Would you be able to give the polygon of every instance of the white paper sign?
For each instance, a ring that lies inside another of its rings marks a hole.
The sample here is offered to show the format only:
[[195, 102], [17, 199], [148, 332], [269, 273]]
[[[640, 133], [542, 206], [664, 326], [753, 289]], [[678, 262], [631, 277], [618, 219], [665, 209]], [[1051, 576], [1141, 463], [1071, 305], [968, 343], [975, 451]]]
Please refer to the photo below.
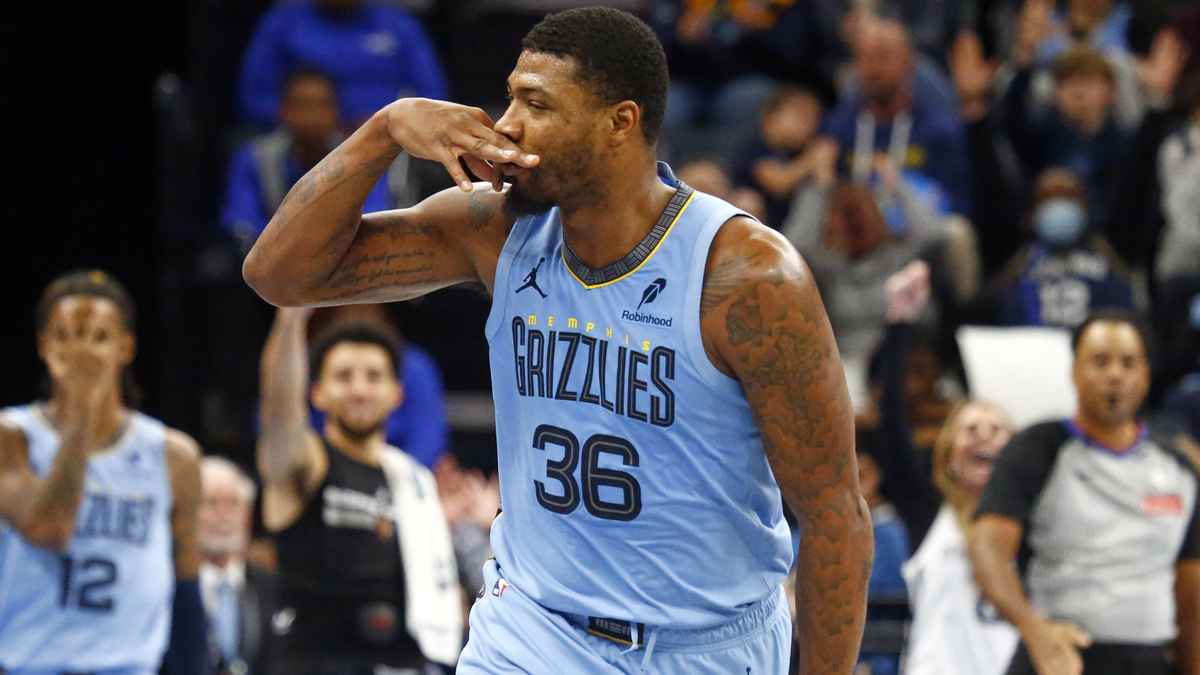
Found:
[[1070, 347], [1070, 334], [1067, 330], [1039, 327], [1021, 327], [1007, 328], [964, 326], [958, 330], [957, 337], [972, 398], [993, 402], [1008, 412], [1016, 431], [1043, 420], [1068, 417], [1076, 411], [1077, 399], [1071, 376], [1072, 353]]

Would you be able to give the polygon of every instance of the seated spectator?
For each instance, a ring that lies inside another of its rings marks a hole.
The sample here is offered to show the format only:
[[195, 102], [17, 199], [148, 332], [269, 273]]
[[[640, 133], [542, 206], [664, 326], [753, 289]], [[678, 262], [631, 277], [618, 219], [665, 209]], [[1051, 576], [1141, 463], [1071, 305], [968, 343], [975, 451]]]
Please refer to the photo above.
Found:
[[846, 164], [858, 180], [867, 180], [881, 157], [900, 170], [920, 173], [936, 182], [945, 193], [952, 212], [970, 215], [969, 165], [962, 127], [954, 110], [936, 102], [915, 96], [913, 88], [913, 50], [903, 25], [890, 21], [871, 20], [864, 23], [856, 40], [855, 65], [862, 91], [850, 93], [825, 117], [821, 131], [838, 142]]
[[440, 62], [420, 21], [405, 9], [371, 0], [301, 0], [277, 3], [267, 11], [249, 42], [238, 83], [238, 107], [243, 121], [263, 129], [273, 127], [288, 75], [300, 68], [317, 69], [330, 75], [336, 88], [342, 122], [352, 130], [392, 100], [406, 95], [445, 99], [448, 93]]
[[233, 462], [217, 456], [207, 456], [201, 462], [201, 501], [198, 513], [198, 534], [203, 559], [200, 566], [201, 595], [209, 619], [211, 662], [206, 672], [216, 675], [262, 675], [267, 672], [269, 653], [267, 646], [272, 615], [275, 610], [275, 578], [273, 573], [246, 561], [252, 526], [252, 514], [256, 493], [254, 482]]
[[[919, 200], [901, 186], [890, 192], [872, 190], [856, 183], [841, 182], [828, 189], [813, 184], [802, 189], [782, 232], [805, 258], [821, 291], [843, 360], [865, 364], [883, 336], [886, 315], [885, 280], [919, 257], [933, 257], [944, 242], [944, 231]], [[896, 200], [905, 214], [906, 225], [903, 231], [890, 230], [878, 199]]]
[[708, 125], [734, 131], [752, 129], [762, 103], [780, 78], [794, 78], [805, 70], [811, 57], [807, 3], [793, 2], [717, 3], [700, 0], [651, 0], [644, 14], [664, 45], [669, 61], [671, 80], [663, 133], [670, 139], [696, 125]]
[[[318, 71], [298, 70], [286, 79], [278, 111], [279, 127], [271, 133], [255, 137], [238, 150], [231, 163], [221, 217], [222, 226], [233, 235], [245, 251], [257, 239], [292, 186], [346, 137], [337, 127], [338, 107], [333, 81]], [[365, 211], [369, 212], [390, 209], [386, 176], [376, 186], [367, 199]]]
[[710, 159], [701, 159], [684, 164], [676, 173], [677, 177], [686, 184], [701, 192], [715, 196], [728, 202], [734, 206], [745, 211], [764, 223], [768, 223], [766, 203], [762, 195], [754, 188], [742, 187], [734, 188], [727, 173], [717, 161]]
[[803, 182], [814, 179], [825, 185], [832, 183], [837, 153], [836, 145], [826, 140], [815, 140], [822, 113], [822, 103], [813, 92], [800, 87], [786, 85], [776, 88], [764, 103], [760, 118], [758, 134], [733, 157], [732, 182], [739, 187], [752, 188], [765, 197], [768, 224], [777, 228], [784, 222], [796, 190]]
[[1127, 270], [1103, 237], [1090, 226], [1085, 204], [1085, 190], [1078, 177], [1065, 169], [1049, 169], [1040, 176], [1035, 191], [1035, 202], [1029, 219], [1037, 239], [1019, 251], [994, 283], [990, 298], [995, 304], [997, 323], [1004, 325], [1073, 328], [1079, 325], [1092, 310], [1105, 307], [1133, 308], [1133, 299]]
[[1104, 56], [1088, 47], [1080, 46], [1067, 51], [1057, 58], [1053, 66], [1054, 88], [1054, 107], [1044, 111], [1032, 111], [1027, 103], [1032, 73], [1028, 67], [1018, 71], [1003, 96], [1001, 129], [1010, 141], [1027, 176], [1036, 176], [1049, 167], [1061, 167], [1071, 170], [1081, 178], [1091, 198], [1088, 210], [1094, 218], [1103, 218], [1107, 213], [1107, 200], [1115, 188], [1114, 178], [1130, 136], [1118, 126], [1110, 113], [1115, 87], [1113, 69]]

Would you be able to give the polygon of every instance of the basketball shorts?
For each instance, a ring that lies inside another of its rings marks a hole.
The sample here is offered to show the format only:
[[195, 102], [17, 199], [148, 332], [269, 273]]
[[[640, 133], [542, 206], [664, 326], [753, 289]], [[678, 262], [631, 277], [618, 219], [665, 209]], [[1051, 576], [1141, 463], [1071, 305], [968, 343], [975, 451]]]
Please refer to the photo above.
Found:
[[483, 592], [469, 614], [470, 636], [456, 669], [456, 675], [680, 675], [782, 675], [788, 672], [792, 637], [792, 623], [782, 588], [750, 606], [743, 615], [713, 627], [691, 630], [657, 628], [558, 612], [539, 605], [503, 578], [503, 572], [493, 559], [485, 563]]

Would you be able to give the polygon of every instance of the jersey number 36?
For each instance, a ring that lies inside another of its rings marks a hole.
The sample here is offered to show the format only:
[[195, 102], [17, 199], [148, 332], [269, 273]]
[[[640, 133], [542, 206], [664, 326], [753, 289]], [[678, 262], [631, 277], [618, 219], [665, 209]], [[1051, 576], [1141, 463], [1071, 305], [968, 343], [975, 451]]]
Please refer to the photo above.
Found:
[[[552, 494], [542, 480], [534, 480], [538, 503], [548, 510], [565, 515], [573, 512], [582, 500], [588, 512], [598, 518], [620, 521], [631, 521], [639, 515], [642, 506], [640, 485], [630, 472], [600, 467], [600, 456], [607, 454], [618, 458], [623, 466], [635, 467], [639, 465], [638, 451], [627, 440], [610, 435], [598, 434], [591, 436], [581, 446], [576, 436], [566, 429], [543, 424], [534, 431], [533, 448], [545, 451], [548, 445], [563, 447], [564, 454], [561, 460], [547, 460], [546, 477], [561, 484], [561, 494]], [[616, 502], [601, 500], [601, 490], [605, 487], [621, 492], [621, 500]], [[575, 479], [575, 472], [582, 462], [581, 479]]]

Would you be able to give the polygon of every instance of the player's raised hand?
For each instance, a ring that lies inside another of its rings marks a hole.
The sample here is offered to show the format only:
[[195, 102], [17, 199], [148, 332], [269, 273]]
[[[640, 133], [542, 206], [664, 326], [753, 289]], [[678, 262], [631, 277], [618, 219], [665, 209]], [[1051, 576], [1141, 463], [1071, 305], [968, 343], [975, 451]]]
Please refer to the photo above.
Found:
[[1013, 51], [1013, 57], [1019, 67], [1027, 67], [1031, 65], [1038, 49], [1044, 40], [1061, 27], [1057, 27], [1054, 18], [1054, 0], [1026, 0], [1020, 13], [1018, 34], [1016, 44]]
[[888, 323], [911, 323], [917, 321], [928, 301], [930, 292], [930, 268], [924, 261], [917, 260], [908, 264], [905, 268], [888, 278], [885, 284], [885, 292], [888, 302], [887, 317]]
[[96, 314], [82, 308], [66, 316], [63, 324], [55, 328], [54, 345], [47, 350], [46, 361], [52, 379], [64, 395], [66, 401], [88, 406], [99, 404], [110, 390], [114, 382], [119, 382], [121, 363], [105, 353], [105, 342], [118, 340], [119, 336], [110, 334], [98, 323]]
[[1187, 62], [1190, 50], [1187, 44], [1172, 29], [1162, 29], [1155, 36], [1148, 57], [1138, 59], [1138, 71], [1146, 88], [1155, 94], [1168, 98], [1172, 93], [1179, 76]]
[[508, 163], [527, 168], [536, 166], [540, 158], [536, 155], [523, 153], [510, 139], [494, 130], [494, 123], [483, 110], [443, 101], [419, 98], [397, 100], [385, 108], [388, 130], [392, 140], [412, 156], [440, 162], [463, 191], [472, 190], [472, 181], [460, 164], [460, 158], [465, 161], [470, 171], [499, 191], [503, 185], [499, 164]]
[[969, 118], [976, 119], [986, 114], [986, 95], [987, 89], [1000, 64], [994, 60], [985, 59], [981, 41], [974, 32], [964, 30], [960, 32], [948, 56], [952, 75], [965, 113]]

